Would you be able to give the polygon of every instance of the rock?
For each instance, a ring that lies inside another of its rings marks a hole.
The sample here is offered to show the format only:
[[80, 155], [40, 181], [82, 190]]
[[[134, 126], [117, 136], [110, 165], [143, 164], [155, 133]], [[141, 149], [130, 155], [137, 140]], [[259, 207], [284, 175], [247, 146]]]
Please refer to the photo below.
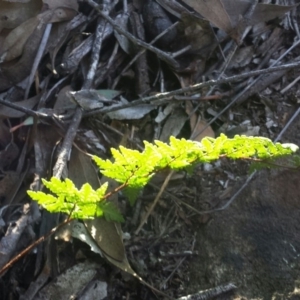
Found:
[[191, 282], [189, 289], [191, 293], [201, 289], [209, 288], [230, 282], [238, 287], [237, 294], [244, 298], [235, 297], [238, 299], [300, 299], [300, 171], [283, 170], [279, 171], [261, 171], [236, 200], [226, 210], [213, 214], [213, 220], [199, 230], [197, 236], [197, 244], [195, 250], [199, 251], [199, 255], [191, 264], [190, 276]]

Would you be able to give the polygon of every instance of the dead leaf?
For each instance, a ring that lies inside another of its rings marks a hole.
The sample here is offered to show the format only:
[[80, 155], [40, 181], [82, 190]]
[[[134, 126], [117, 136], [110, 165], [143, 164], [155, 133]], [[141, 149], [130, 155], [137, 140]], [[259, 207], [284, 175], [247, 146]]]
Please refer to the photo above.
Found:
[[76, 104], [80, 107], [85, 110], [90, 110], [102, 108], [104, 106], [104, 102], [109, 102], [109, 100], [102, 96], [97, 93], [97, 91], [93, 90], [82, 90], [78, 91], [73, 91], [67, 92], [67, 95], [72, 102]]
[[164, 125], [161, 133], [160, 138], [161, 141], [168, 142], [170, 136], [174, 136], [176, 137], [180, 132], [184, 125], [187, 120], [187, 116], [185, 112], [180, 108], [176, 108], [170, 116], [169, 116]]
[[115, 265], [114, 261], [119, 263], [125, 261], [126, 257], [125, 251], [122, 239], [122, 232], [119, 224], [113, 222], [109, 222], [102, 218], [96, 218], [92, 220], [85, 220], [84, 223], [88, 231], [99, 247], [106, 258]]
[[202, 56], [209, 55], [214, 49], [217, 45], [216, 41], [215, 36], [210, 25], [208, 21], [202, 19], [194, 15], [186, 13], [181, 14], [181, 20], [179, 28], [180, 29], [182, 28], [184, 35], [188, 42], [191, 47], [191, 51], [198, 54], [202, 54]]
[[228, 66], [228, 69], [245, 67], [246, 66], [252, 61], [254, 53], [254, 49], [253, 46], [250, 46], [246, 47], [238, 48]]
[[[85, 220], [84, 223], [88, 232], [96, 242], [102, 253], [111, 263], [125, 271], [131, 269], [127, 260], [122, 239], [122, 231], [119, 223], [109, 222], [102, 218], [96, 218], [92, 220]], [[94, 189], [99, 188], [100, 185], [97, 173], [89, 157], [83, 154], [76, 149], [73, 148], [69, 168], [69, 177], [79, 189], [85, 182], [89, 182]], [[111, 179], [105, 178], [103, 182], [109, 181], [109, 189], [112, 190], [119, 185]], [[113, 196], [117, 202], [117, 193]], [[110, 199], [109, 201], [115, 201]]]
[[[57, 131], [52, 127], [44, 124], [37, 124], [36, 134], [34, 143], [35, 155], [35, 173], [41, 178], [45, 178], [49, 176], [51, 172], [49, 169], [54, 162], [52, 161], [55, 157], [55, 150], [61, 138]], [[40, 189], [37, 185], [36, 190]]]
[[175, 16], [176, 16], [179, 20], [182, 14], [183, 13], [188, 13], [189, 11], [183, 6], [178, 2], [173, 0], [158, 0], [155, 2], [157, 2], [167, 11], [171, 14]]
[[80, 188], [83, 184], [87, 182], [95, 189], [99, 188], [100, 184], [100, 181], [99, 181], [97, 172], [94, 165], [93, 164], [90, 157], [82, 153], [77, 149], [73, 147], [70, 160], [68, 170], [69, 168], [69, 178], [73, 181], [77, 188]]
[[21, 1], [7, 2], [9, 1], [0, 1], [0, 33], [2, 29], [12, 29], [17, 27], [27, 20], [37, 15], [40, 11], [42, 7], [42, 0], [32, 0], [21, 3]]
[[[125, 253], [124, 245], [123, 245], [121, 228], [119, 223], [109, 222], [102, 218], [96, 218], [92, 220], [85, 220], [84, 223], [90, 234], [96, 241], [104, 256], [121, 263], [124, 259]], [[100, 184], [96, 170], [90, 158], [77, 150], [73, 148], [69, 166], [69, 177], [79, 189], [84, 183], [88, 182], [95, 189], [99, 188]], [[112, 190], [118, 185], [113, 181], [105, 178], [104, 182], [109, 181], [109, 189]], [[117, 195], [113, 196], [117, 198]]]
[[28, 39], [31, 35], [39, 23], [39, 21], [36, 17], [32, 17], [34, 18], [29, 19], [13, 30], [10, 33], [5, 39], [0, 49], [0, 63], [6, 61], [10, 61], [20, 56], [23, 52], [24, 47]]
[[[218, 28], [223, 30], [224, 31], [229, 34], [233, 29], [233, 25], [231, 20], [225, 8], [222, 0], [211, 0], [207, 1], [201, 0], [183, 0], [183, 1], [204, 17], [206, 19]], [[238, 1], [233, 1], [236, 2]]]
[[[125, 36], [120, 34], [115, 30], [114, 29], [114, 34], [119, 43], [119, 44], [124, 51], [125, 52], [128, 54], [132, 53], [133, 48], [131, 42]], [[115, 21], [118, 25], [127, 30], [128, 30], [128, 23], [129, 15], [127, 14], [120, 14], [116, 17]]]
[[107, 113], [107, 114], [111, 119], [116, 120], [135, 120], [143, 118], [148, 113], [156, 108], [154, 105], [143, 104], [136, 106], [122, 109], [114, 111]]
[[[29, 37], [37, 26], [41, 21], [45, 23], [51, 23], [60, 22], [72, 19], [77, 13], [77, 5], [70, 4], [70, 7], [64, 5], [64, 3], [61, 3], [60, 7], [53, 8], [49, 9], [34, 17], [29, 19], [21, 24], [9, 33], [9, 34], [5, 39], [3, 44], [0, 49], [0, 62], [5, 61], [9, 61], [21, 55], [25, 44]], [[72, 8], [75, 7], [76, 9]]]
[[49, 9], [54, 9], [62, 7], [69, 8], [77, 11], [78, 9], [78, 1], [76, 0], [43, 0], [43, 2], [48, 8]]
[[[166, 295], [158, 290], [154, 288], [137, 275], [131, 267], [127, 259], [125, 251], [120, 223], [106, 221], [104, 218], [96, 218], [92, 220], [84, 220], [84, 224], [87, 229], [87, 231], [96, 242], [104, 257], [115, 266], [139, 279], [142, 283], [158, 293]], [[97, 173], [89, 157], [80, 152], [76, 149], [73, 148], [69, 168], [69, 177], [79, 189], [85, 182], [89, 182], [94, 189], [99, 188]], [[102, 178], [103, 182], [109, 182], [109, 191], [114, 190], [118, 185], [115, 181], [109, 178]], [[116, 204], [118, 193], [112, 195], [112, 197], [107, 201], [112, 201]]]
[[192, 112], [194, 111], [194, 109], [193, 105], [191, 101], [186, 101], [185, 104], [185, 110], [190, 119], [190, 124], [191, 130], [196, 126], [198, 118], [196, 114], [196, 113]]
[[[201, 140], [205, 137], [210, 137], [215, 138], [215, 134], [210, 125], [207, 127], [207, 123], [205, 120], [198, 120], [192, 131], [193, 132], [191, 138], [192, 140], [201, 142]], [[207, 128], [205, 128], [206, 126]]]
[[72, 91], [72, 89], [70, 85], [68, 85], [64, 87], [58, 92], [57, 98], [55, 104], [53, 108], [54, 113], [58, 115], [65, 114], [66, 114], [75, 110], [77, 106], [76, 105], [76, 104], [71, 101], [67, 94], [68, 92]]
[[[278, 17], [282, 17], [286, 13], [295, 7], [294, 5], [278, 5], [272, 4], [258, 3], [249, 21], [249, 25], [253, 25], [262, 22], [266, 22]], [[252, 2], [248, 0], [232, 1], [234, 0], [222, 0], [225, 8], [234, 26], [238, 24], [239, 20], [239, 16], [243, 16], [248, 10], [249, 6]]]
[[[240, 23], [241, 19], [250, 7], [251, 3], [250, 1], [234, 0], [211, 0], [207, 1], [203, 0], [182, 0], [215, 26], [220, 29], [224, 31], [237, 41], [239, 40], [239, 35], [242, 28], [238, 28]], [[251, 17], [251, 20], [247, 20], [248, 25], [252, 25], [261, 22], [265, 22], [278, 17], [282, 16], [288, 11], [295, 7], [293, 6], [283, 6], [271, 4], [257, 4], [253, 13]]]
[[[71, 31], [73, 28], [70, 22], [61, 22], [57, 23], [54, 23], [52, 26], [51, 32], [47, 45], [47, 49], [50, 55], [51, 59], [51, 63], [53, 72], [56, 73], [55, 66], [55, 59], [57, 54], [61, 48], [65, 43], [69, 36]], [[82, 14], [75, 16], [76, 20], [77, 26], [87, 21], [87, 17]], [[77, 47], [73, 44], [75, 40], [78, 44], [82, 39], [83, 38], [81, 35], [77, 35], [72, 39], [73, 43], [72, 42], [73, 46], [75, 48]]]
[[0, 72], [0, 91], [7, 89], [15, 84], [19, 83], [29, 75], [33, 62], [35, 58], [35, 55], [40, 44], [44, 31], [46, 25], [42, 25], [37, 27], [27, 41], [22, 54], [21, 58], [16, 62], [15, 61], [1, 64], [1, 68], [2, 72]]
[[[60, 22], [72, 19], [77, 13], [78, 5], [76, 0], [68, 0], [60, 3], [51, 1], [47, 2], [49, 9], [23, 23], [6, 37], [0, 50], [0, 62], [8, 62], [22, 55], [22, 58], [16, 63], [12, 65], [2, 65], [2, 71], [0, 77], [0, 91], [8, 88], [14, 84], [23, 80], [29, 73], [43, 33], [46, 23]], [[38, 45], [29, 42], [30, 37], [32, 41], [38, 41]], [[30, 55], [30, 60], [25, 56]], [[25, 47], [27, 48], [25, 52]]]

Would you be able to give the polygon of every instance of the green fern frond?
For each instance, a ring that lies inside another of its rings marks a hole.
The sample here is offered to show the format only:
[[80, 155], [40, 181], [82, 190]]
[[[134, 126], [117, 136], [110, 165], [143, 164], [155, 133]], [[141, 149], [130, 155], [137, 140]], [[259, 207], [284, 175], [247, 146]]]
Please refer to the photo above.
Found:
[[[290, 155], [297, 151], [298, 147], [292, 144], [286, 144], [274, 143], [269, 139], [261, 137], [236, 136], [232, 139], [228, 138], [222, 134], [217, 138], [203, 138], [202, 143], [184, 139], [177, 139], [171, 136], [169, 145], [160, 141], [156, 141], [152, 144], [148, 142], [144, 142], [145, 148], [143, 152], [135, 150], [128, 149], [122, 146], [118, 149], [110, 149], [114, 160], [104, 160], [96, 156], [93, 159], [99, 168], [101, 173], [106, 176], [115, 180], [120, 183], [132, 205], [139, 192], [149, 181], [154, 174], [166, 168], [175, 170], [186, 169], [191, 170], [196, 164], [210, 162], [225, 157], [232, 159], [238, 159], [273, 160], [276, 158]], [[108, 184], [102, 185], [99, 189], [95, 190], [87, 183], [82, 186], [79, 191], [70, 179], [63, 181], [53, 177], [50, 181], [43, 180], [44, 185], [56, 196], [41, 192], [28, 191], [29, 196], [50, 212], [62, 212], [71, 215], [72, 218], [77, 218], [84, 219], [104, 216], [108, 220], [123, 222], [123, 218], [114, 205], [108, 201], [104, 201], [108, 196], [106, 192]], [[294, 162], [299, 163], [299, 159]]]

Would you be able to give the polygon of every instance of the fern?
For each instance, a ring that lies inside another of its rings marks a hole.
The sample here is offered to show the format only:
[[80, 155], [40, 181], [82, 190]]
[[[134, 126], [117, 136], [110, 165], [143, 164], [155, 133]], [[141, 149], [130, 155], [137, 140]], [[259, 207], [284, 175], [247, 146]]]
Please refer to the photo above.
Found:
[[203, 138], [202, 143], [184, 139], [177, 139], [171, 136], [169, 145], [160, 141], [156, 141], [152, 144], [148, 142], [144, 142], [145, 148], [143, 152], [133, 150], [120, 146], [119, 150], [115, 149], [111, 149], [112, 155], [115, 161], [105, 160], [93, 155], [93, 159], [99, 168], [101, 173], [106, 176], [115, 180], [121, 184], [119, 188], [111, 193], [106, 194], [108, 183], [103, 184], [99, 189], [95, 190], [87, 183], [82, 186], [79, 191], [70, 179], [63, 181], [52, 177], [50, 181], [43, 180], [44, 185], [56, 196], [47, 193], [28, 191], [29, 196], [50, 212], [60, 212], [68, 214], [71, 218], [84, 219], [104, 216], [108, 220], [122, 222], [123, 218], [114, 205], [110, 202], [105, 200], [113, 193], [123, 189], [128, 197], [131, 204], [133, 204], [136, 197], [140, 191], [158, 171], [168, 168], [175, 170], [186, 169], [191, 170], [196, 164], [210, 162], [225, 157], [232, 159], [249, 159], [264, 160], [268, 159], [272, 160], [279, 157], [290, 155], [297, 151], [298, 147], [293, 144], [287, 144], [273, 143], [268, 138], [259, 137], [235, 136], [232, 140], [223, 135], [215, 139], [211, 138]]
[[108, 186], [107, 182], [98, 189], [94, 191], [89, 183], [85, 183], [80, 190], [77, 189], [71, 180], [67, 179], [62, 181], [55, 177], [52, 177], [50, 181], [42, 180], [44, 185], [53, 193], [57, 195], [57, 197], [53, 196], [53, 195], [41, 192], [27, 191], [29, 196], [34, 200], [35, 200], [46, 209], [50, 212], [59, 212], [69, 214], [72, 218], [85, 219], [104, 216], [108, 220], [112, 220], [122, 222], [124, 219], [112, 202], [104, 201], [105, 194]]

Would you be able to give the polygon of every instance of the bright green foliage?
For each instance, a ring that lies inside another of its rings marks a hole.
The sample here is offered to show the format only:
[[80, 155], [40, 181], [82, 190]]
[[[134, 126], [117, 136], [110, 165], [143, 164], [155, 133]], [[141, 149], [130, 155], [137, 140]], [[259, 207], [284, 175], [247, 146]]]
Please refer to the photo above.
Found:
[[104, 216], [108, 220], [112, 220], [122, 222], [123, 218], [111, 201], [103, 201], [108, 185], [107, 183], [103, 184], [99, 189], [93, 190], [89, 183], [85, 183], [79, 191], [70, 179], [63, 181], [59, 180], [58, 178], [52, 177], [50, 181], [43, 180], [44, 185], [53, 193], [57, 195], [56, 197], [52, 195], [41, 192], [28, 191], [29, 196], [34, 200], [35, 200], [46, 209], [50, 212], [59, 212], [69, 214], [72, 218], [85, 219]]
[[202, 163], [214, 161], [222, 157], [227, 157], [233, 159], [254, 158], [258, 159], [275, 158], [282, 156], [289, 155], [296, 151], [298, 147], [292, 144], [282, 144], [278, 143], [274, 144], [271, 140], [261, 137], [236, 136], [232, 139], [228, 139], [224, 134], [215, 139], [211, 138], [204, 138], [201, 143], [199, 142], [171, 137], [169, 145], [159, 141], [155, 141], [155, 145], [144, 141], [145, 146], [145, 150], [141, 152], [135, 150], [127, 149], [121, 146], [119, 150], [115, 149], [111, 149], [115, 161], [104, 160], [96, 156], [92, 157], [100, 169], [100, 172], [106, 176], [114, 179], [125, 186], [127, 191], [127, 195], [132, 196], [129, 200], [132, 203], [139, 190], [144, 187], [155, 173], [166, 168], [177, 170], [191, 167], [197, 163]]
[[[144, 141], [145, 147], [143, 152], [133, 150], [120, 146], [119, 150], [115, 149], [111, 149], [114, 161], [104, 160], [96, 156], [93, 157], [102, 174], [119, 182], [129, 198], [132, 205], [138, 193], [149, 181], [155, 173], [166, 168], [176, 170], [192, 168], [195, 164], [209, 162], [225, 157], [232, 159], [248, 159], [250, 158], [259, 160], [272, 159], [289, 155], [298, 150], [297, 145], [289, 144], [272, 143], [272, 141], [266, 138], [258, 137], [236, 136], [232, 139], [228, 139], [225, 135], [222, 135], [216, 139], [210, 138], [204, 138], [201, 143], [199, 142], [171, 137], [169, 145], [158, 140], [153, 144]], [[46, 187], [53, 193], [57, 195], [56, 197], [46, 193], [27, 191], [31, 198], [38, 201], [41, 205], [51, 212], [61, 212], [69, 214], [73, 218], [92, 218], [96, 216], [105, 216], [108, 220], [123, 221], [121, 216], [111, 202], [103, 200], [107, 198], [106, 194], [107, 184], [105, 184], [95, 191], [91, 187], [88, 183], [84, 184], [79, 191], [68, 178], [63, 182], [56, 178], [52, 178], [50, 182], [43, 180]]]

